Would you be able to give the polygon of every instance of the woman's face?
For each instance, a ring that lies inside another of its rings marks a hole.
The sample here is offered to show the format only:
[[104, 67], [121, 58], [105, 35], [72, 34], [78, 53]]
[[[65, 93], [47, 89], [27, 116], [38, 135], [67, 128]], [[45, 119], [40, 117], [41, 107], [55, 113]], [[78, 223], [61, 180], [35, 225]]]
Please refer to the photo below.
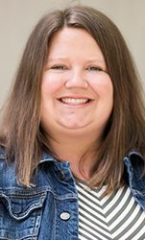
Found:
[[112, 82], [108, 73], [107, 72], [105, 61], [102, 53], [94, 38], [86, 31], [81, 29], [69, 28], [66, 27], [54, 35], [50, 45], [47, 63], [45, 67], [42, 81], [41, 96], [41, 124], [50, 136], [57, 136], [57, 134], [66, 133], [72, 135], [77, 134], [81, 134], [84, 136], [90, 134], [96, 134], [96, 136], [100, 136], [110, 116], [113, 105], [113, 89]]

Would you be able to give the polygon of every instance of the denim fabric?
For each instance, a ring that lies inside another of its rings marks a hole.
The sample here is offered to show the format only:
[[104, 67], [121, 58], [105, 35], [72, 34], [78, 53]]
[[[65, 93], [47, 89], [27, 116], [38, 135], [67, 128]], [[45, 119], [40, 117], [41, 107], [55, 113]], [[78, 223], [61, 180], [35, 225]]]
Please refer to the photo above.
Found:
[[[68, 162], [61, 162], [54, 159], [51, 155], [44, 154], [36, 172], [33, 178], [31, 187], [24, 187], [16, 182], [16, 172], [14, 162], [8, 165], [6, 162], [4, 150], [0, 149], [0, 239], [7, 240], [78, 240], [78, 210], [77, 193], [74, 180]], [[124, 158], [125, 168], [125, 180], [129, 185], [136, 200], [142, 207], [145, 211], [145, 177], [140, 178], [142, 170], [143, 162], [142, 156], [133, 150], [128, 156]]]

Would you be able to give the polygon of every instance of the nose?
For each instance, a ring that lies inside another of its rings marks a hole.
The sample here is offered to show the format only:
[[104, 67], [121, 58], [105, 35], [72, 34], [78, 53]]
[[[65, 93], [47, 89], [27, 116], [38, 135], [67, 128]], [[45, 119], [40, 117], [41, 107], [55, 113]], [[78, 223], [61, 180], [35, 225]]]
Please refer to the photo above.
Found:
[[70, 75], [65, 83], [65, 87], [68, 88], [86, 88], [88, 87], [88, 83], [84, 76], [84, 75], [81, 70], [72, 70]]

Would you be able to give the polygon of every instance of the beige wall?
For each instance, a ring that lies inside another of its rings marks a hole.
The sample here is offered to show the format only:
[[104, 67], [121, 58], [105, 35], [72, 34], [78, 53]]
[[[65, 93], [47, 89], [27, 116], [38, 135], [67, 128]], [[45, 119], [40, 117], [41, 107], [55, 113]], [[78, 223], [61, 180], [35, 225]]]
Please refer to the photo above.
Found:
[[82, 1], [57, 0], [0, 0], [0, 105], [2, 105], [10, 87], [23, 49], [26, 41], [32, 28], [41, 16], [48, 11], [57, 7], [61, 8], [78, 2], [95, 7], [100, 10], [106, 13], [118, 26], [122, 32], [135, 59], [136, 64], [142, 79], [145, 85], [145, 41], [145, 0], [80, 0]]

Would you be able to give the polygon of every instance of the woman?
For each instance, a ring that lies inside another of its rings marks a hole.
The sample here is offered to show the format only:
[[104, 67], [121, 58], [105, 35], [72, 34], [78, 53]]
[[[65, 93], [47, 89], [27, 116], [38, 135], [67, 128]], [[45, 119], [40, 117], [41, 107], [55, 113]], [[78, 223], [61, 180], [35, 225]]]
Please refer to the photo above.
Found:
[[33, 31], [28, 41], [18, 69], [14, 86], [3, 116], [3, 122], [1, 126], [0, 175], [0, 239], [9, 239], [13, 240], [28, 239], [50, 240], [71, 239], [94, 240], [117, 239], [140, 240], [145, 238], [145, 199], [144, 195], [145, 185], [144, 169], [145, 141], [145, 130], [144, 109], [139, 82], [129, 51], [122, 36], [116, 26], [102, 13], [89, 7], [81, 6], [75, 6], [64, 10], [50, 13], [41, 19]]

